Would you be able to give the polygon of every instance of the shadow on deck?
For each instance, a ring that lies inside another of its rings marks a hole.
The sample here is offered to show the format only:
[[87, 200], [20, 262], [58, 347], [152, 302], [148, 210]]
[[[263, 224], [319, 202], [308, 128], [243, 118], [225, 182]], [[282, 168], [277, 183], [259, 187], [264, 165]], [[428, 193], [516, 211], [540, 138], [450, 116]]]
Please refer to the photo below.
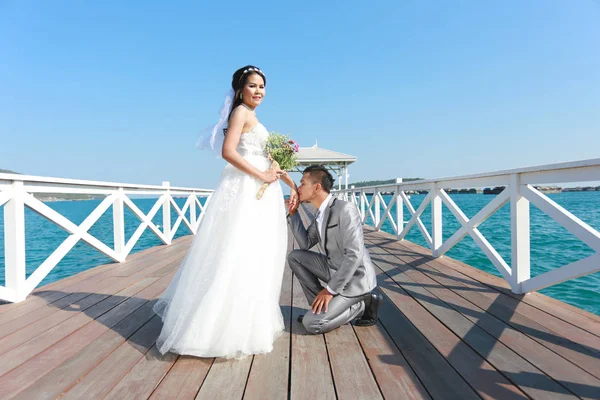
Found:
[[38, 289], [23, 303], [0, 305], [0, 398], [34, 399], [68, 398], [77, 399], [115, 398], [306, 399], [351, 398], [364, 399], [435, 399], [600, 398], [600, 318], [537, 293], [524, 296], [513, 295], [503, 280], [449, 258], [432, 259], [424, 248], [365, 227], [365, 240], [378, 271], [379, 289], [385, 298], [376, 327], [345, 326], [324, 335], [309, 336], [295, 318], [309, 307], [298, 283], [286, 266], [280, 302], [286, 323], [286, 333], [277, 340], [273, 352], [240, 360], [204, 359], [159, 354], [154, 344], [162, 323], [151, 311], [155, 300], [167, 286], [186, 253], [192, 238], [183, 237], [170, 246], [158, 246], [133, 255], [126, 263], [103, 265]]

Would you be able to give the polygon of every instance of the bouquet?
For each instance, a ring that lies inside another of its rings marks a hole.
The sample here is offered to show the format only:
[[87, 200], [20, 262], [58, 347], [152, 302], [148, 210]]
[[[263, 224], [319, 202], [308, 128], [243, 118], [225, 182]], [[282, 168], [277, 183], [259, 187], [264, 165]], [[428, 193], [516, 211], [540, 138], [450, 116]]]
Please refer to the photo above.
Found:
[[[296, 154], [299, 150], [299, 145], [293, 140], [288, 138], [288, 136], [280, 134], [271, 131], [266, 143], [265, 149], [268, 154], [269, 158], [272, 162], [270, 168], [271, 170], [278, 169], [288, 171], [295, 167], [298, 163]], [[256, 196], [256, 198], [260, 200], [269, 184], [265, 182], [261, 187]]]

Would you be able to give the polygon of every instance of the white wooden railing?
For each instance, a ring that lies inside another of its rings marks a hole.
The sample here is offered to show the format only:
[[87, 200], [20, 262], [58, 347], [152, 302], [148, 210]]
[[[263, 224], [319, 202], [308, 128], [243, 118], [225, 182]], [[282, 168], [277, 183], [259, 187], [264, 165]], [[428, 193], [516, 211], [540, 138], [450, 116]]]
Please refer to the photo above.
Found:
[[[0, 286], [0, 299], [12, 302], [22, 301], [47, 275], [80, 240], [86, 243], [117, 262], [123, 262], [145, 230], [149, 229], [165, 244], [170, 244], [181, 223], [185, 223], [191, 232], [195, 234], [204, 214], [204, 210], [212, 194], [212, 190], [189, 188], [171, 187], [168, 182], [163, 182], [162, 186], [142, 185], [52, 178], [0, 173], [0, 205], [4, 207], [5, 287]], [[34, 211], [65, 230], [70, 234], [46, 260], [41, 263], [29, 277], [26, 276], [25, 231], [25, 207]], [[38, 199], [33, 196], [40, 193], [77, 194], [102, 195], [106, 196], [81, 224], [77, 225]], [[109, 247], [87, 232], [112, 205], [113, 216], [114, 248]], [[124, 207], [128, 207], [141, 222], [139, 226], [130, 239], [126, 241], [125, 230]], [[148, 214], [141, 211], [128, 195], [141, 195], [158, 196], [156, 202]], [[163, 216], [161, 229], [151, 221], [161, 208]], [[182, 209], [175, 202], [173, 197], [188, 197]], [[171, 225], [171, 206], [178, 216], [175, 224]], [[203, 197], [207, 198], [203, 205], [199, 199]], [[185, 215], [189, 210], [189, 218]]]
[[[380, 230], [385, 220], [389, 221], [398, 240], [404, 240], [410, 229], [417, 226], [431, 250], [433, 257], [441, 257], [468, 234], [481, 249], [510, 285], [514, 293], [525, 293], [541, 289], [574, 278], [600, 271], [600, 233], [532, 186], [557, 183], [600, 181], [600, 158], [580, 161], [464, 176], [348, 189], [335, 192], [339, 197], [354, 202], [359, 208], [365, 224], [370, 217], [375, 229]], [[593, 255], [533, 277], [530, 274], [530, 202], [595, 251]], [[510, 201], [510, 232], [505, 233], [511, 236], [511, 266], [505, 261], [478, 229], [480, 224]], [[448, 189], [479, 188], [505, 186], [505, 189], [470, 220], [445, 191]], [[446, 205], [461, 224], [460, 228], [443, 243], [442, 202]], [[418, 208], [414, 209], [407, 195], [407, 191], [428, 191], [427, 195]], [[431, 234], [419, 217], [431, 203]], [[383, 192], [392, 194], [388, 204], [384, 201]], [[404, 205], [408, 211], [410, 218], [404, 221]], [[391, 209], [396, 204], [396, 215], [392, 215]]]

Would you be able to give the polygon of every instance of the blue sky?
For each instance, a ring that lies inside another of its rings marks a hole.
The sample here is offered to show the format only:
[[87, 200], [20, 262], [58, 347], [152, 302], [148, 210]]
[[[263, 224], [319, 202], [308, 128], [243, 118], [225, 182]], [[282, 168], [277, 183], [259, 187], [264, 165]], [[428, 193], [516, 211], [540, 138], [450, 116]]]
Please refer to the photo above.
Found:
[[600, 2], [596, 0], [482, 1], [306, 1], [302, 2], [62, 1], [0, 0], [0, 167], [34, 175], [153, 184], [168, 180], [174, 185], [214, 188], [225, 162], [193, 147], [200, 131], [215, 122], [234, 69], [247, 64], [257, 64], [267, 75], [267, 95], [257, 114], [267, 129], [292, 135], [303, 146], [312, 146], [317, 138], [321, 147], [355, 155], [359, 160], [350, 171], [350, 181], [419, 176], [433, 178], [600, 157]]

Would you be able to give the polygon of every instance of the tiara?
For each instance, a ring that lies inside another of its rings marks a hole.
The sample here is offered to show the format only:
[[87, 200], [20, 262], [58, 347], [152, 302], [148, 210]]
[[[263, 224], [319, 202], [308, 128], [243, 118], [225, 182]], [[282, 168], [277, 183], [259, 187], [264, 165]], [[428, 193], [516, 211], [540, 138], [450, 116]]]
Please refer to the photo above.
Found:
[[265, 76], [265, 75], [262, 70], [261, 70], [258, 68], [251, 67], [249, 68], [244, 70], [241, 75], [239, 80], [241, 83], [241, 81], [245, 74], [249, 73], [250, 72], [256, 72], [263, 76]]

